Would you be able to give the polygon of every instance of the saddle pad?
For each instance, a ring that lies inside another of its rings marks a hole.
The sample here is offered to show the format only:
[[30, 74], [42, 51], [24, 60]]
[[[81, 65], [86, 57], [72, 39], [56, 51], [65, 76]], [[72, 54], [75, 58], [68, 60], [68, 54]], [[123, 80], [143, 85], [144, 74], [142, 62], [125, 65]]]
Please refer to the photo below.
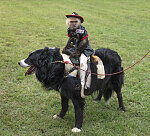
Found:
[[98, 57], [96, 58], [98, 58], [97, 71], [98, 76], [96, 77], [99, 79], [104, 79], [105, 77], [105, 73], [104, 66], [102, 60]]
[[[105, 77], [105, 73], [104, 66], [102, 61], [98, 56], [97, 59], [98, 62], [97, 67], [97, 74], [98, 74], [97, 78], [100, 79], [104, 79]], [[71, 65], [65, 64], [65, 72], [67, 72], [74, 67]], [[62, 54], [63, 58], [65, 61], [69, 61], [71, 64], [71, 62], [68, 55], [64, 54]], [[78, 70], [75, 70], [68, 75], [75, 77], [77, 76], [77, 74]], [[87, 70], [90, 72], [91, 72], [90, 69]], [[87, 66], [89, 67], [89, 65]]]
[[[65, 73], [67, 73], [74, 67], [72, 65], [65, 64]], [[60, 54], [62, 55], [64, 60], [67, 61], [69, 61], [69, 63], [72, 63], [69, 58], [69, 56], [65, 54]], [[74, 77], [78, 76], [77, 75], [78, 70], [75, 70], [69, 74], [70, 76]]]

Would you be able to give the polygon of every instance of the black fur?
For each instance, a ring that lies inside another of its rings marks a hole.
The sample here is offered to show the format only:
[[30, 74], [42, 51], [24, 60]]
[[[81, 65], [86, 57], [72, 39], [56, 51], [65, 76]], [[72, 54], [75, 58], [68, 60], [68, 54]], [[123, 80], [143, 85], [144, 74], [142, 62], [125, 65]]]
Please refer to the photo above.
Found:
[[[59, 48], [50, 48], [46, 47], [45, 49], [38, 50], [30, 54], [28, 58], [24, 62], [28, 64], [36, 67], [36, 69], [35, 73], [38, 80], [47, 88], [52, 88], [60, 92], [62, 109], [59, 115], [58, 113], [59, 118], [63, 118], [64, 117], [68, 109], [68, 103], [69, 99], [71, 99], [75, 109], [75, 127], [81, 129], [83, 120], [83, 114], [85, 102], [86, 101], [82, 98], [79, 90], [75, 90], [76, 86], [76, 85], [80, 84], [80, 79], [77, 77], [70, 77], [64, 78], [65, 63], [59, 63], [61, 62], [55, 63], [51, 63], [52, 60], [54, 62], [63, 60], [63, 59], [59, 51]], [[100, 100], [103, 94], [105, 101], [107, 101], [111, 96], [114, 90], [117, 94], [118, 100], [120, 110], [125, 111], [125, 109], [123, 105], [121, 90], [123, 83], [123, 73], [121, 73], [116, 75], [110, 76], [106, 76], [105, 79], [101, 80], [96, 80], [95, 85], [96, 88], [93, 88], [93, 90], [99, 90], [99, 94], [97, 98], [94, 100]], [[114, 51], [109, 49], [101, 48], [103, 49], [97, 49], [95, 53], [96, 56], [100, 57], [103, 62], [105, 69], [105, 73], [112, 73], [120, 71], [124, 68], [121, 67], [121, 59], [119, 55]], [[91, 83], [94, 84], [94, 82]], [[86, 95], [86, 90], [85, 93]]]

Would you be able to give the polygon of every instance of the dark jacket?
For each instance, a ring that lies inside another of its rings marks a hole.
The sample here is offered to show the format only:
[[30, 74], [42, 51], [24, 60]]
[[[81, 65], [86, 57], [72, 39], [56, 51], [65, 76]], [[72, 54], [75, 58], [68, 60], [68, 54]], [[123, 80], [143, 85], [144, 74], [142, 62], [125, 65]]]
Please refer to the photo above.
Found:
[[[66, 46], [63, 50], [63, 53], [65, 53], [64, 50], [69, 50], [67, 51], [73, 52], [78, 51], [81, 55], [81, 53], [85, 53], [83, 54], [88, 57], [88, 56], [92, 55], [93, 51], [93, 50], [90, 45], [88, 39], [88, 34], [84, 26], [81, 25], [78, 29], [74, 30], [70, 30], [70, 28], [68, 28], [67, 33], [67, 34], [69, 38], [68, 42]], [[73, 42], [73, 45], [76, 45], [76, 47], [71, 45], [71, 42]], [[69, 53], [68, 54], [69, 56]]]

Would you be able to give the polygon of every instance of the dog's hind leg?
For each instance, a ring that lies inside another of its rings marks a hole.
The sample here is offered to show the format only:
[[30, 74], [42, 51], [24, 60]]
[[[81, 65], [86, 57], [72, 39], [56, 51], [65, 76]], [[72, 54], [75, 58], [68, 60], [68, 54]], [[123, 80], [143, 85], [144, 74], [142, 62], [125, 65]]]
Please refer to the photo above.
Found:
[[125, 112], [125, 108], [124, 108], [122, 95], [121, 90], [120, 92], [116, 92], [117, 94], [117, 95], [119, 106], [120, 111], [121, 111]]
[[124, 112], [125, 110], [123, 103], [123, 99], [121, 91], [122, 85], [120, 84], [113, 84], [115, 85], [114, 88], [115, 93], [116, 92], [118, 100], [119, 108], [120, 110]]
[[98, 80], [97, 85], [97, 90], [99, 90], [98, 93], [97, 97], [93, 100], [95, 101], [100, 101], [105, 90], [104, 86], [105, 84], [104, 85], [105, 81], [104, 83], [105, 78], [104, 80]]
[[85, 99], [81, 98], [79, 98], [75, 99], [77, 98], [73, 99], [72, 100], [74, 106], [75, 112], [75, 128], [72, 129], [72, 132], [80, 132], [82, 127], [83, 120], [83, 116], [85, 101]]
[[54, 119], [58, 118], [56, 117], [63, 118], [66, 114], [66, 113], [68, 110], [68, 105], [69, 99], [61, 95], [61, 104], [62, 108], [60, 114], [56, 115], [53, 116]]
[[99, 90], [98, 95], [93, 101], [100, 101], [102, 97], [102, 90]]
[[[121, 90], [123, 83], [123, 73], [120, 74], [113, 77], [113, 83], [114, 91], [116, 92], [118, 100], [119, 107], [120, 111], [123, 111], [124, 113], [125, 109], [125, 108], [123, 104], [123, 99], [122, 95]], [[121, 68], [118, 70], [123, 70]]]

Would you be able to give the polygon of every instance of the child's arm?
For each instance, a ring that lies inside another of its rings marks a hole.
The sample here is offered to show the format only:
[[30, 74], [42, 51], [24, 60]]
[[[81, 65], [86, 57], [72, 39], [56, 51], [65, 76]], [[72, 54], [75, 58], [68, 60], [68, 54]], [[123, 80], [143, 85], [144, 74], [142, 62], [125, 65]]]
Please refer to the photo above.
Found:
[[83, 51], [87, 46], [89, 41], [88, 42], [88, 37], [86, 38], [80, 42], [74, 53], [75, 56], [78, 57], [80, 56]]

